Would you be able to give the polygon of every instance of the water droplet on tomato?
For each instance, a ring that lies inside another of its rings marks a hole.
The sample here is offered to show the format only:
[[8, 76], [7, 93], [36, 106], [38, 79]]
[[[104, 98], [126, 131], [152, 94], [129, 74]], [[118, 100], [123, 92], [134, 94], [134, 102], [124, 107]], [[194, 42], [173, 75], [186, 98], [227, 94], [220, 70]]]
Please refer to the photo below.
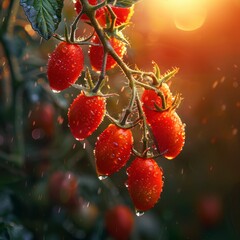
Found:
[[136, 216], [140, 217], [140, 216], [144, 215], [144, 211], [141, 211], [137, 209], [135, 210]]
[[52, 88], [52, 92], [55, 93], [59, 93], [61, 91], [53, 89]]
[[100, 175], [98, 176], [99, 180], [100, 180], [103, 181], [101, 180], [107, 179], [108, 176], [104, 175]]

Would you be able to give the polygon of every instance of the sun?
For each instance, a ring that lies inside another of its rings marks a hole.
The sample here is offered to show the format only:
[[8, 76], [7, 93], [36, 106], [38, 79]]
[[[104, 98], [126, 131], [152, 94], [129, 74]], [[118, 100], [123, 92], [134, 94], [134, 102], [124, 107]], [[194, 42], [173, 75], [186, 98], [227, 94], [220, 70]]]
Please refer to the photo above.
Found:
[[169, 6], [175, 26], [179, 29], [185, 31], [192, 31], [197, 29], [201, 27], [204, 23], [207, 16], [207, 11], [206, 2], [203, 0], [169, 0]]

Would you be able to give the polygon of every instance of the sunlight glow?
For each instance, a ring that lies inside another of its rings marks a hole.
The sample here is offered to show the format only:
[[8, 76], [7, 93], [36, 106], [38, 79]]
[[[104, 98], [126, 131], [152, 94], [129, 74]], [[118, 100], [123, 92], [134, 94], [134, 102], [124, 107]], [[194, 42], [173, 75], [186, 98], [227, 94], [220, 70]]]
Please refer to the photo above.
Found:
[[197, 29], [201, 27], [204, 23], [207, 16], [207, 9], [206, 2], [203, 0], [170, 0], [168, 1], [170, 10], [176, 27], [181, 30], [186, 31], [192, 31]]

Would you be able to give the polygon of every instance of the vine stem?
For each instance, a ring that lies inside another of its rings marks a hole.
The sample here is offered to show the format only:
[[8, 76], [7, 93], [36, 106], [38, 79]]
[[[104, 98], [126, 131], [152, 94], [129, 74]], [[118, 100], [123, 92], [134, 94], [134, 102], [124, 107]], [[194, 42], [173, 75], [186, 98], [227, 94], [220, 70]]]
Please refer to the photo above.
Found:
[[[154, 90], [160, 97], [162, 101], [162, 106], [163, 110], [166, 109], [166, 100], [164, 95], [162, 91], [158, 87], [161, 83], [158, 78], [154, 72], [145, 72], [131, 69], [127, 65], [118, 55], [112, 46], [105, 33], [103, 28], [99, 24], [95, 16], [95, 11], [100, 8], [100, 4], [96, 6], [89, 4], [87, 0], [81, 0], [82, 5], [83, 9], [82, 10], [88, 17], [91, 23], [91, 24], [100, 40], [102, 44], [104, 52], [104, 59], [102, 67], [102, 70], [97, 83], [96, 83], [94, 88], [94, 92], [98, 91], [105, 76], [105, 69], [107, 57], [108, 53], [114, 59], [128, 80], [128, 85], [132, 92], [130, 100], [128, 106], [125, 110], [123, 114], [122, 118], [119, 123], [123, 127], [128, 124], [127, 121], [130, 114], [132, 113], [135, 103], [137, 104], [139, 119], [142, 119], [143, 125], [143, 156], [148, 157], [148, 128], [145, 114], [144, 113], [139, 95], [137, 88], [137, 85], [145, 88], [146, 89]], [[153, 87], [147, 84], [137, 80], [136, 74], [142, 79], [145, 77], [150, 77], [153, 83]], [[114, 30], [114, 24], [116, 20], [116, 16], [111, 10], [109, 6], [107, 5], [109, 11], [112, 18], [110, 30]]]
[[[121, 122], [123, 124], [125, 124], [128, 117], [131, 113], [132, 112], [136, 96], [136, 91], [135, 80], [132, 74], [132, 70], [127, 66], [118, 55], [113, 48], [108, 39], [106, 39], [105, 34], [95, 17], [95, 13], [92, 11], [92, 7], [91, 6], [88, 2], [87, 0], [81, 0], [83, 7], [83, 11], [86, 13], [90, 20], [103, 46], [104, 50], [104, 52], [111, 55], [123, 72], [128, 80], [129, 80], [129, 86], [132, 90], [132, 96], [127, 109], [126, 110]], [[102, 81], [101, 77], [95, 86], [100, 86], [99, 82]], [[97, 87], [93, 90], [97, 91]]]

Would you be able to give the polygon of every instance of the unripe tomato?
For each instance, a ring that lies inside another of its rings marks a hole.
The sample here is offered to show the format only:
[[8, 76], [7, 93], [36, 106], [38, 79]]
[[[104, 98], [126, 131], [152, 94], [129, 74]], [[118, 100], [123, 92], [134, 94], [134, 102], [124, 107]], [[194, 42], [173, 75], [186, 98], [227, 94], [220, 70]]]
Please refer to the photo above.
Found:
[[130, 236], [133, 229], [134, 223], [134, 218], [133, 214], [129, 208], [123, 205], [118, 205], [106, 211], [105, 219], [105, 223], [107, 231], [114, 239], [119, 240], [125, 240], [129, 239]]
[[137, 211], [144, 211], [148, 210], [154, 206], [160, 197], [162, 191], [163, 185], [163, 174], [162, 170], [154, 160], [150, 159], [136, 158], [131, 164], [127, 170], [128, 178], [126, 184], [134, 205]]
[[84, 66], [84, 57], [82, 49], [79, 45], [74, 44], [70, 44], [66, 42], [61, 42], [56, 48], [50, 56], [48, 61], [47, 68], [47, 73], [50, 86], [53, 90], [57, 92], [66, 89], [77, 81], [79, 76], [80, 76]]

